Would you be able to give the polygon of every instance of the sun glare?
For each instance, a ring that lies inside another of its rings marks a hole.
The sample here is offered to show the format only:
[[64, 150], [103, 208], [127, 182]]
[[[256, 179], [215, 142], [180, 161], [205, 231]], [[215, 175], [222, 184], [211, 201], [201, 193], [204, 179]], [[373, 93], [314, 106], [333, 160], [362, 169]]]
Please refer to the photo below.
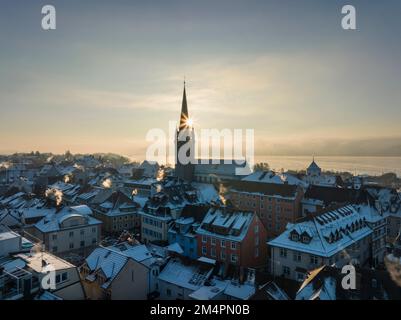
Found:
[[186, 126], [191, 127], [193, 127], [194, 123], [193, 119], [192, 118], [188, 118], [186, 121]]

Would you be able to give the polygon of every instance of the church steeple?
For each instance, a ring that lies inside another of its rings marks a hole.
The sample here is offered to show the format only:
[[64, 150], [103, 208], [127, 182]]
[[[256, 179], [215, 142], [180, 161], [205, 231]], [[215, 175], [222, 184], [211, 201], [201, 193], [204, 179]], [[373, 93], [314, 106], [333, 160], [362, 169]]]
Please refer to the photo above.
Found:
[[[175, 172], [175, 176], [185, 181], [190, 182], [193, 180], [194, 168], [195, 146], [195, 142], [194, 129], [192, 123], [192, 121], [189, 117], [186, 93], [186, 84], [184, 80], [183, 98], [182, 102], [180, 120], [179, 127], [176, 133], [176, 155]], [[180, 159], [180, 157], [184, 157], [186, 159]]]
[[183, 98], [182, 101], [181, 115], [180, 118], [180, 123], [179, 128], [180, 130], [188, 127], [188, 126], [187, 122], [189, 118], [187, 102], [186, 93], [186, 84], [184, 80]]

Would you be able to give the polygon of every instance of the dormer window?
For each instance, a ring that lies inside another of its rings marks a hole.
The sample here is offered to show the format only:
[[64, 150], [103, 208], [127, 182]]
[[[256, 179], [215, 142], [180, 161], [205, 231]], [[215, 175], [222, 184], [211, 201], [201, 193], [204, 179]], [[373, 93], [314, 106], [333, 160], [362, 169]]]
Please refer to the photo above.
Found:
[[299, 237], [298, 233], [294, 232], [291, 234], [291, 240], [294, 241], [299, 241]]
[[303, 235], [302, 238], [302, 242], [305, 243], [309, 243], [311, 239], [310, 238], [308, 235]]

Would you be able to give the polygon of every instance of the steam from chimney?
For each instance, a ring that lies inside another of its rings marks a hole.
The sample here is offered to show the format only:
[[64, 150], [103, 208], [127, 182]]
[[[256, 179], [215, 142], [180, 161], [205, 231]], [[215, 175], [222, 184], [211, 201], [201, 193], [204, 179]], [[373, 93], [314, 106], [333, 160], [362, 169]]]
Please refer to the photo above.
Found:
[[59, 206], [62, 202], [63, 198], [63, 194], [60, 190], [53, 188], [49, 189], [47, 189], [45, 193], [46, 197], [51, 198], [52, 198], [56, 201], [56, 205]]
[[224, 185], [220, 183], [219, 186], [219, 197], [221, 201], [224, 204], [222, 205], [226, 205], [227, 201], [226, 197], [225, 196], [226, 191], [227, 193], [227, 189], [223, 186]]
[[109, 178], [107, 178], [107, 179], [103, 181], [102, 186], [107, 189], [111, 188], [112, 186], [112, 180]]
[[162, 181], [164, 179], [165, 175], [165, 173], [164, 168], [159, 168], [158, 171], [156, 179], [158, 181]]
[[9, 169], [10, 167], [10, 163], [8, 162], [3, 162], [1, 163], [0, 164], [0, 168]]

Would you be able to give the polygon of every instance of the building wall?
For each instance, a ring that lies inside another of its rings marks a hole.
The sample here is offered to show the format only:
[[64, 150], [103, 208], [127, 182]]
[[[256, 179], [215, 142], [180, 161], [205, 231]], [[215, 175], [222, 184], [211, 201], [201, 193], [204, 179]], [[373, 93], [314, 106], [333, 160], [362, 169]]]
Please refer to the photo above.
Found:
[[401, 216], [398, 216], [392, 215], [387, 217], [387, 239], [389, 242], [393, 242], [401, 230]]
[[114, 280], [112, 284], [111, 291], [111, 300], [146, 300], [147, 296], [150, 292], [150, 288], [149, 269], [145, 266], [139, 263], [129, 259], [121, 271]]
[[[317, 268], [323, 265], [331, 265], [335, 263], [340, 268], [351, 261], [353, 259], [357, 259], [362, 265], [370, 259], [370, 236], [367, 236], [340, 252], [328, 258], [319, 256], [304, 252], [291, 250], [277, 247], [271, 247], [270, 268], [271, 273], [275, 276], [283, 276], [286, 278], [299, 281], [303, 279], [298, 278], [297, 269], [303, 269], [309, 271]], [[286, 268], [288, 268], [289, 274], [284, 272]], [[299, 256], [301, 260], [297, 260]]]
[[190, 289], [189, 289], [178, 286], [165, 281], [159, 280], [159, 290], [160, 294], [159, 299], [162, 300], [190, 300], [189, 294], [190, 294], [195, 291]]
[[104, 300], [107, 298], [107, 294], [105, 290], [101, 288], [102, 283], [100, 283], [96, 280], [92, 282], [85, 280], [86, 275], [81, 269], [81, 279], [85, 293], [86, 298], [90, 300]]
[[135, 212], [127, 212], [127, 214], [115, 216], [110, 216], [103, 214], [99, 212], [95, 212], [94, 216], [98, 219], [103, 222], [102, 229], [104, 233], [109, 234], [120, 234], [125, 230], [136, 233], [140, 231], [141, 217]]
[[142, 242], [168, 241], [168, 232], [169, 226], [168, 222], [171, 221], [164, 218], [157, 219], [158, 217], [150, 215], [143, 214], [141, 218], [141, 236]]
[[64, 300], [84, 300], [85, 298], [84, 290], [81, 282], [79, 281], [73, 284], [56, 291], [54, 291], [54, 295], [55, 294]]
[[273, 195], [271, 196], [234, 191], [230, 191], [230, 198], [238, 209], [245, 211], [251, 211], [257, 214], [266, 228], [268, 238], [276, 237], [284, 231], [288, 222], [292, 223], [300, 217], [301, 213], [301, 200], [303, 196], [303, 192], [301, 188], [299, 188], [295, 198], [291, 199], [292, 198], [283, 199], [282, 197]]
[[[58, 296], [66, 300], [84, 300], [85, 296], [83, 287], [80, 281], [79, 273], [76, 267], [72, 267], [72, 268], [56, 270], [56, 279], [59, 279], [59, 281], [56, 280], [56, 289], [52, 289], [49, 291], [54, 292]], [[41, 282], [45, 274], [35, 272], [35, 274], [38, 278], [40, 282]], [[62, 278], [66, 275], [65, 279]]]
[[[247, 233], [241, 242], [233, 241], [226, 237], [217, 234], [214, 236], [204, 236], [197, 233], [198, 255], [219, 261], [221, 263], [244, 267], [252, 267], [257, 268], [266, 265], [267, 253], [267, 249], [266, 244], [267, 234], [266, 230], [258, 217], [255, 215], [252, 220]], [[258, 250], [258, 256], [255, 255], [256, 249]]]
[[371, 262], [372, 266], [376, 267], [380, 264], [384, 262], [384, 258], [386, 253], [386, 247], [387, 229], [388, 225], [387, 223], [387, 219], [384, 218], [380, 220], [373, 223], [369, 222], [368, 221], [368, 225], [372, 228], [373, 232], [371, 236], [371, 248], [372, 260]]
[[91, 225], [79, 226], [75, 228], [62, 229], [62, 230], [55, 232], [47, 233], [43, 233], [37, 228], [34, 235], [43, 240], [45, 245], [46, 250], [52, 253], [62, 253], [75, 250], [79, 250], [95, 246], [100, 242], [101, 232], [101, 223], [96, 225]]
[[21, 247], [21, 241], [22, 243], [21, 237], [13, 232], [9, 232], [16, 236], [11, 238], [3, 239], [0, 236], [0, 257], [2, 256], [6, 256], [11, 252], [16, 252], [20, 251]]
[[169, 244], [178, 243], [184, 251], [183, 255], [192, 259], [197, 259], [198, 257], [198, 252], [197, 237], [192, 235], [182, 234], [178, 232], [170, 231], [168, 233], [168, 240]]

